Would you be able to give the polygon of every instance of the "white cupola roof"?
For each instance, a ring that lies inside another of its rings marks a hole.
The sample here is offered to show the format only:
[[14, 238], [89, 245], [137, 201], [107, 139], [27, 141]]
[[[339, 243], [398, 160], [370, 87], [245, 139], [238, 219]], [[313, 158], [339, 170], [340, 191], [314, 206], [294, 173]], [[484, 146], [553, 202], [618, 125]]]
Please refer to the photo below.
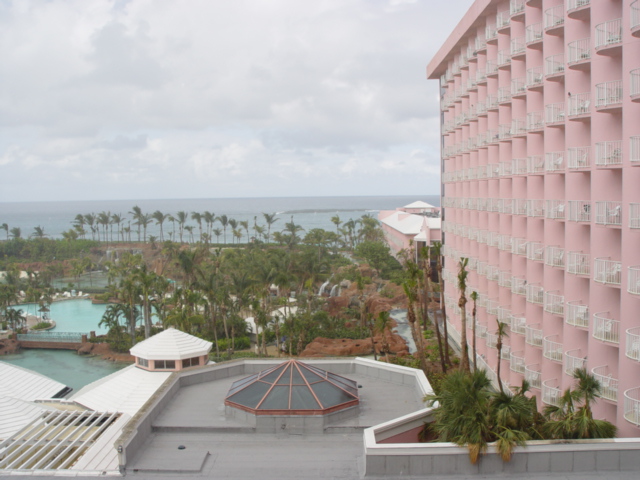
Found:
[[174, 328], [169, 328], [137, 344], [129, 350], [132, 356], [150, 360], [181, 360], [198, 356], [207, 355], [210, 351], [212, 347], [212, 343], [181, 331]]

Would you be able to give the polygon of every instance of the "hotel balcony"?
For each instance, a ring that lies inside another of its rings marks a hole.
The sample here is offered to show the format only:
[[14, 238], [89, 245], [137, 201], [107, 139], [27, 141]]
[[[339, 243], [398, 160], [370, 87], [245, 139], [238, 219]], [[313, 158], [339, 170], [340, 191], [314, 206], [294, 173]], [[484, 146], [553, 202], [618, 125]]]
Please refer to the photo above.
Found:
[[640, 266], [628, 266], [628, 284], [627, 289], [628, 293], [636, 295], [640, 295]]
[[[477, 264], [477, 275], [486, 277], [487, 266], [488, 267], [487, 263], [482, 261], [478, 261]], [[479, 297], [478, 306], [481, 307], [485, 307], [486, 305], [486, 300], [483, 300], [482, 297]], [[485, 294], [481, 294], [479, 295], [483, 295]]]
[[542, 382], [542, 401], [544, 404], [558, 406], [561, 395], [561, 388], [551, 386], [551, 384], [557, 384], [557, 379], [550, 379]]
[[590, 37], [588, 37], [583, 39], [574, 41], [568, 44], [568, 68], [575, 70], [586, 70], [590, 68], [591, 53], [590, 44]]
[[609, 318], [610, 316], [609, 312], [600, 312], [593, 315], [593, 337], [604, 342], [616, 344], [619, 344], [619, 326], [620, 322], [617, 320]]
[[560, 247], [554, 246], [547, 246], [545, 254], [545, 263], [546, 265], [560, 268], [564, 269], [565, 265], [564, 256], [564, 249]]
[[536, 242], [527, 242], [527, 251], [526, 258], [529, 260], [542, 262], [544, 259], [544, 244]]
[[527, 114], [527, 128], [528, 132], [543, 131], [544, 127], [544, 112], [531, 112]]
[[519, 352], [515, 353], [512, 352], [510, 355], [510, 370], [517, 373], [524, 374], [525, 372], [525, 363], [524, 356], [523, 352]]
[[590, 159], [590, 146], [585, 146], [583, 147], [572, 147], [568, 148], [568, 168], [571, 170], [576, 170], [589, 169], [591, 164]]
[[525, 39], [526, 45], [530, 48], [542, 48], [543, 32], [543, 28], [542, 23], [536, 23], [527, 26], [525, 32]]
[[512, 251], [511, 249], [512, 254], [526, 256], [527, 250], [527, 241], [525, 238], [517, 237], [513, 237], [512, 240]]
[[476, 37], [474, 41], [474, 46], [476, 54], [477, 53], [486, 50], [486, 39], [480, 37]]
[[519, 315], [510, 315], [509, 323], [510, 325], [510, 332], [515, 334], [526, 335], [526, 319], [523, 315], [517, 316]]
[[[477, 306], [482, 308], [486, 308], [486, 303], [488, 299], [487, 295], [483, 293], [479, 293], [478, 295], [477, 302]], [[480, 263], [485, 263], [483, 262], [478, 262], [478, 267], [480, 267]], [[485, 265], [486, 267], [486, 262]]]
[[527, 168], [527, 158], [512, 158], [512, 175], [527, 175], [528, 171]]
[[540, 174], [544, 174], [545, 170], [545, 161], [543, 155], [536, 155], [527, 157], [527, 174], [532, 175]]
[[564, 315], [564, 296], [560, 295], [556, 292], [544, 292], [544, 311], [555, 315], [562, 316]]
[[497, 61], [498, 67], [498, 68], [502, 68], [507, 67], [511, 64], [511, 55], [509, 50], [505, 49], [498, 51]]
[[[564, 161], [564, 157], [565, 153], [562, 151], [558, 152], [549, 152], [545, 154], [545, 161], [546, 165], [545, 169], [547, 173], [564, 173], [565, 169]], [[561, 104], [547, 105], [547, 122], [549, 122], [550, 112], [552, 116], [558, 113], [556, 112], [551, 112], [549, 107], [553, 107], [555, 105], [562, 105], [562, 122], [564, 122], [564, 103]]]
[[545, 201], [538, 199], [527, 199], [527, 217], [533, 217], [531, 218], [540, 217], [545, 217]]
[[[500, 141], [507, 141], [511, 139], [511, 125], [509, 124], [501, 124], [503, 125], [499, 125], [498, 135]], [[496, 175], [494, 176], [490, 178], [496, 178], [500, 175]]]
[[631, 136], [630, 139], [630, 161], [632, 165], [640, 166], [640, 136]]
[[532, 388], [541, 389], [541, 373], [539, 364], [533, 364], [525, 366], [524, 378], [529, 383]]
[[486, 116], [487, 112], [487, 108], [486, 103], [480, 102], [475, 105], [475, 115], [479, 117]]
[[562, 343], [551, 339], [557, 339], [559, 335], [549, 335], [548, 337], [544, 337], [542, 344], [542, 355], [543, 357], [556, 362], [562, 363], [562, 356], [565, 354], [562, 350]]
[[510, 361], [511, 346], [503, 344], [502, 347], [500, 357], [503, 360]]
[[584, 18], [589, 16], [590, 0], [567, 0], [567, 16], [574, 19], [577, 18]]
[[538, 284], [526, 284], [526, 301], [530, 303], [535, 304], [543, 305], [544, 301], [544, 291], [542, 286]]
[[499, 278], [498, 282], [499, 286], [511, 289], [512, 282], [511, 281], [512, 276], [510, 271], [503, 271], [499, 273]]
[[511, 80], [511, 86], [510, 93], [511, 91], [511, 96], [515, 98], [515, 97], [526, 96], [526, 77], [521, 77], [519, 78], [515, 78]]
[[[497, 165], [499, 165], [499, 176], [502, 177], [510, 177], [512, 173], [512, 165], [511, 161], [507, 161], [505, 162], [501, 162]], [[510, 212], [504, 212], [502, 206], [499, 210], [499, 213], [512, 213]]]
[[563, 30], [564, 20], [564, 6], [562, 3], [546, 10], [545, 9], [544, 20], [544, 24], [545, 32], [551, 35], [561, 35]]
[[590, 276], [590, 262], [589, 255], [581, 252], [568, 252], [567, 254], [566, 269], [568, 273], [576, 275], [586, 276]]
[[488, 332], [486, 336], [486, 347], [494, 349], [498, 347], [497, 346], [498, 337], [497, 333], [489, 332]]
[[565, 319], [566, 323], [573, 326], [583, 328], [589, 328], [589, 318], [588, 305], [583, 304], [578, 301], [573, 301], [571, 302], [567, 302], [566, 306], [566, 310]]
[[617, 261], [613, 261], [608, 258], [596, 258], [594, 262], [594, 272], [595, 270], [594, 281], [607, 285], [621, 285], [621, 262]]
[[499, 31], [505, 30], [510, 27], [510, 18], [511, 16], [509, 10], [504, 10], [506, 11], [499, 12], [497, 13], [496, 18], [496, 29]]
[[630, 96], [632, 101], [636, 102], [640, 102], [640, 67], [639, 69], [631, 70], [630, 73]]
[[619, 18], [596, 25], [595, 30], [596, 36], [595, 49], [598, 54], [604, 54], [608, 55], [615, 54], [621, 49], [622, 43], [622, 19]]
[[618, 379], [614, 378], [612, 373], [609, 373], [609, 367], [605, 365], [592, 368], [592, 372], [594, 376], [600, 383], [600, 390], [599, 397], [613, 402], [617, 402], [618, 396]]
[[526, 296], [526, 285], [527, 283], [525, 279], [521, 277], [512, 277], [512, 283], [511, 290], [513, 294], [521, 295], [522, 296]]
[[552, 126], [564, 126], [565, 118], [565, 106], [564, 102], [558, 102], [560, 103], [549, 104], [545, 106], [546, 120], [546, 125], [551, 127]]
[[484, 339], [486, 339], [488, 331], [488, 327], [485, 325], [480, 324], [477, 320], [476, 322], [476, 334], [477, 338]]
[[558, 54], [546, 58], [546, 62], [545, 74], [547, 79], [552, 80], [557, 80], [561, 79], [564, 75], [565, 67], [564, 54]]
[[624, 392], [624, 418], [629, 422], [637, 426], [640, 426], [640, 387], [635, 387]]
[[591, 204], [589, 201], [585, 201], [569, 200], [569, 215], [568, 220], [574, 222], [590, 222], [591, 218]]
[[599, 111], [613, 111], [620, 110], [622, 106], [623, 93], [622, 80], [615, 80], [617, 81], [612, 81], [596, 84], [596, 109]]
[[546, 218], [556, 220], [565, 220], [565, 202], [562, 200], [546, 200]]
[[487, 77], [496, 76], [498, 73], [498, 65], [496, 62], [492, 61], [487, 61], [486, 63], [485, 70]]
[[[500, 235], [500, 243], [497, 247], [504, 252], [511, 252], [512, 242], [511, 235]], [[505, 205], [507, 204], [512, 205], [513, 203], [511, 199], [506, 198], [503, 200]], [[505, 208], [502, 213], [507, 213]], [[511, 283], [508, 284], [511, 285]]]
[[525, 38], [526, 37], [522, 36], [511, 39], [510, 50], [510, 54], [512, 58], [518, 57], [526, 54], [526, 45]]
[[634, 0], [630, 6], [630, 11], [631, 15], [630, 24], [631, 32], [634, 37], [640, 37], [640, 0]]
[[640, 327], [634, 327], [626, 330], [626, 348], [625, 353], [627, 357], [633, 360], [640, 361]]
[[504, 86], [505, 87], [500, 87], [498, 90], [498, 103], [500, 104], [509, 103], [511, 100], [511, 92], [510, 87]]
[[566, 352], [564, 362], [564, 372], [571, 377], [576, 369], [586, 368], [586, 363], [587, 357], [581, 353], [581, 349], [574, 349]]
[[526, 76], [526, 83], [528, 89], [535, 89], [539, 88], [543, 86], [544, 76], [542, 66], [527, 69]]
[[506, 306], [499, 306], [498, 309], [497, 318], [498, 322], [503, 323], [510, 325], [511, 321], [511, 313], [510, 306], [504, 307]]
[[498, 99], [497, 95], [487, 95], [485, 103], [488, 111], [495, 110], [497, 110], [499, 105]]
[[519, 16], [524, 14], [525, 8], [525, 1], [523, 0], [510, 0], [510, 8], [509, 12], [511, 17], [514, 17]]
[[496, 25], [487, 25], [484, 30], [485, 42], [488, 43], [494, 43], [498, 41], [498, 29], [494, 26]]
[[[498, 300], [496, 299], [488, 299], [486, 305], [486, 310], [489, 315], [496, 315], [496, 317], [498, 313], [498, 309], [500, 305]], [[496, 267], [492, 267], [490, 268], [495, 268], [498, 274], [496, 277], [499, 276], [499, 271]]]
[[525, 199], [513, 199], [513, 214], [516, 215], [526, 215], [527, 211], [527, 200]]
[[486, 71], [485, 69], [480, 69], [479, 67], [476, 72], [476, 83], [479, 85], [486, 84], [487, 80]]
[[629, 203], [629, 228], [634, 229], [640, 229], [640, 203]]
[[578, 120], [590, 118], [591, 110], [590, 111], [591, 103], [591, 95], [589, 92], [584, 92], [586, 93], [572, 94], [569, 98], [569, 102], [568, 114], [569, 118], [573, 120]]
[[622, 206], [621, 202], [599, 201], [596, 204], [596, 216], [595, 223], [599, 225], [608, 226], [622, 226]]

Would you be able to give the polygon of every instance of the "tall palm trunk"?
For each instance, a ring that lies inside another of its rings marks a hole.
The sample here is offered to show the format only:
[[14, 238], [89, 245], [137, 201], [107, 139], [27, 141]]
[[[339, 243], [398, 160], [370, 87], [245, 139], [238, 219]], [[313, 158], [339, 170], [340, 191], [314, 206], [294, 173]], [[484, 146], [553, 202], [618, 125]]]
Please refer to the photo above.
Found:
[[477, 299], [478, 295], [476, 291], [473, 291], [470, 296], [473, 302], [472, 315], [472, 319], [473, 323], [472, 328], [472, 346], [473, 364], [473, 368], [475, 372], [477, 369], [477, 353], [476, 346], [477, 340], [476, 327], [477, 305]]
[[468, 262], [468, 258], [461, 258], [459, 264], [458, 283], [458, 287], [460, 294], [458, 305], [460, 307], [461, 323], [461, 345], [462, 351], [460, 367], [462, 371], [470, 372], [469, 355], [469, 348], [467, 339], [466, 312], [466, 305], [467, 301], [466, 294], [466, 281], [468, 273], [466, 269]]

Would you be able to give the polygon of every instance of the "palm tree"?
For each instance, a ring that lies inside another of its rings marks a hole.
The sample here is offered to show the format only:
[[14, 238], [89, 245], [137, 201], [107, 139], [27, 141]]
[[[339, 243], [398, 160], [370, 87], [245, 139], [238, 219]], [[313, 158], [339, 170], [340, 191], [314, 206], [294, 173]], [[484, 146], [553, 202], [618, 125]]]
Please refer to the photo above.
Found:
[[438, 279], [438, 287], [440, 294], [440, 308], [442, 313], [444, 345], [444, 351], [445, 361], [447, 365], [451, 365], [451, 362], [449, 352], [449, 343], [448, 328], [444, 292], [444, 287], [445, 289], [444, 280], [442, 274], [443, 267], [442, 258], [442, 242], [434, 242], [431, 246], [432, 255], [436, 258], [436, 267]]
[[468, 275], [468, 271], [466, 269], [468, 262], [468, 258], [462, 257], [458, 264], [459, 271], [458, 274], [458, 288], [460, 295], [458, 305], [461, 311], [461, 345], [462, 349], [460, 367], [462, 371], [469, 372], [470, 370], [469, 357], [469, 350], [467, 341], [466, 326], [466, 305], [467, 301], [466, 294], [466, 284]]
[[197, 212], [192, 212], [191, 217], [198, 224], [200, 241], [202, 241], [202, 226], [203, 216], [201, 213]]
[[413, 338], [416, 346], [421, 368], [426, 375], [428, 371], [422, 339], [422, 333], [420, 329], [420, 325], [416, 317], [414, 305], [417, 299], [417, 288], [416, 281], [412, 278], [410, 278], [403, 283], [403, 287], [407, 298], [408, 304], [407, 318], [411, 328]]
[[140, 207], [136, 205], [131, 209], [133, 210], [128, 213], [132, 215], [134, 225], [137, 225], [138, 229], [137, 228], [138, 234], [138, 242], [142, 241], [141, 240], [141, 224], [139, 220], [142, 215], [142, 212]]
[[286, 223], [283, 232], [288, 234], [287, 236], [288, 244], [289, 248], [292, 248], [299, 242], [300, 238], [297, 233], [305, 230], [299, 225], [295, 224], [293, 216], [291, 216], [291, 221]]
[[9, 227], [7, 223], [4, 223], [0, 225], [0, 229], [5, 230], [6, 236], [8, 241], [9, 237]]
[[40, 226], [36, 226], [35, 228], [34, 226], [34, 233], [30, 236], [37, 238], [42, 238], [46, 236], [46, 235], [44, 232], [44, 228]]
[[194, 243], [194, 238], [193, 231], [195, 227], [190, 225], [186, 225], [184, 228], [189, 234], [189, 238], [188, 243]]
[[219, 243], [219, 238], [222, 234], [223, 233], [221, 229], [220, 228], [216, 228], [212, 230], [212, 232], [216, 237], [216, 243], [220, 244]]
[[102, 226], [103, 230], [103, 237], [105, 242], [107, 242], [107, 237], [108, 225], [109, 227], [111, 217], [110, 212], [107, 212], [103, 211], [98, 214], [96, 218], [96, 222], [97, 224]]
[[14, 227], [10, 229], [10, 234], [13, 239], [17, 239], [21, 238], [21, 229], [18, 227]]
[[375, 328], [381, 335], [383, 340], [382, 345], [381, 353], [384, 353], [386, 362], [389, 363], [389, 356], [390, 347], [388, 341], [388, 333], [391, 329], [391, 322], [392, 320], [388, 311], [381, 311], [378, 315], [377, 322], [376, 320]]
[[[430, 299], [432, 270], [431, 259], [432, 258], [430, 245], [422, 248], [420, 253], [423, 264], [423, 282], [425, 302], [424, 311], [425, 313], [424, 324], [425, 330], [427, 327], [429, 305], [431, 303]], [[442, 372], [446, 374], [447, 368], [445, 358], [445, 354], [443, 346], [443, 341], [439, 323], [437, 316], [434, 311], [433, 322], [437, 340]]]
[[331, 222], [335, 224], [336, 226], [336, 232], [339, 236], [340, 232], [340, 225], [342, 222], [339, 216], [338, 215], [334, 215], [336, 216], [331, 217]]
[[158, 210], [157, 210], [152, 214], [152, 218], [156, 221], [157, 226], [158, 224], [160, 228], [160, 242], [164, 241], [163, 227], [163, 223], [169, 218], [169, 214], [165, 214]]
[[210, 240], [212, 237], [212, 227], [215, 220], [215, 216], [214, 213], [207, 211], [206, 210], [203, 214], [203, 218], [205, 222], [207, 228], [207, 232]]
[[280, 219], [276, 218], [277, 213], [268, 214], [263, 212], [262, 214], [267, 224], [267, 241], [269, 241], [271, 237], [270, 231], [271, 229], [272, 224], [278, 221]]
[[477, 352], [476, 347], [477, 339], [476, 330], [477, 326], [476, 324], [477, 308], [477, 304], [478, 292], [474, 291], [469, 295], [473, 302], [472, 315], [472, 346], [473, 366], [474, 372], [477, 368]]
[[247, 243], [249, 243], [249, 225], [248, 221], [244, 220], [242, 221], [240, 221], [239, 224], [246, 232], [247, 239]]
[[14, 331], [22, 327], [24, 320], [24, 311], [21, 309], [17, 309], [9, 308], [5, 310], [5, 318], [8, 323]]
[[228, 215], [222, 215], [218, 217], [217, 218], [217, 219], [221, 224], [223, 228], [224, 236], [224, 242], [226, 245], [226, 231], [227, 227], [229, 224], [229, 220], [227, 216]]
[[112, 214], [111, 219], [111, 225], [117, 225], [117, 233], [116, 237], [118, 238], [121, 236], [122, 238], [123, 243], [124, 241], [124, 235], [121, 229], [121, 223], [123, 222], [123, 218], [121, 214]]
[[183, 243], [183, 237], [184, 229], [186, 222], [188, 218], [188, 213], [184, 211], [179, 211], [176, 215], [176, 221], [178, 222], [179, 226], [179, 233], [180, 243]]
[[[497, 360], [497, 368], [496, 370], [498, 385], [501, 393], [505, 393], [504, 392], [503, 386], [501, 378], [501, 370], [503, 341], [503, 337], [508, 337], [507, 328], [508, 325], [504, 322], [497, 320], [498, 325], [497, 334], [497, 342], [496, 346], [498, 351]], [[475, 335], [474, 338], [475, 341]], [[475, 362], [475, 356], [474, 359]]]
[[72, 223], [74, 227], [81, 234], [84, 239], [85, 232], [84, 227], [86, 224], [85, 218], [83, 214], [77, 214], [73, 222]]

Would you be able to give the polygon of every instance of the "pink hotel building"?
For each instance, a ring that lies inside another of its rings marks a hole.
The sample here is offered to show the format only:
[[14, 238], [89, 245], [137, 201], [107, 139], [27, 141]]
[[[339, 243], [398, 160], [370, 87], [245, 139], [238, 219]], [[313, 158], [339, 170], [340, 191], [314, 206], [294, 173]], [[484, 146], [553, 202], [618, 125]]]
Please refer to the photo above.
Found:
[[[469, 293], [474, 290], [479, 293], [477, 322], [478, 360], [494, 370], [501, 360], [504, 382], [515, 386], [527, 378], [540, 404], [553, 404], [571, 383], [573, 369], [584, 366], [602, 382], [602, 393], [593, 413], [616, 424], [622, 437], [640, 437], [640, 0], [476, 0], [428, 66], [428, 78], [440, 80], [441, 101], [443, 234], [445, 249], [445, 299], [453, 333], [459, 340], [461, 323], [456, 276], [459, 257], [469, 257]], [[509, 335], [499, 361], [496, 348], [496, 320], [510, 324]], [[472, 325], [470, 301], [467, 311], [468, 334]]]

